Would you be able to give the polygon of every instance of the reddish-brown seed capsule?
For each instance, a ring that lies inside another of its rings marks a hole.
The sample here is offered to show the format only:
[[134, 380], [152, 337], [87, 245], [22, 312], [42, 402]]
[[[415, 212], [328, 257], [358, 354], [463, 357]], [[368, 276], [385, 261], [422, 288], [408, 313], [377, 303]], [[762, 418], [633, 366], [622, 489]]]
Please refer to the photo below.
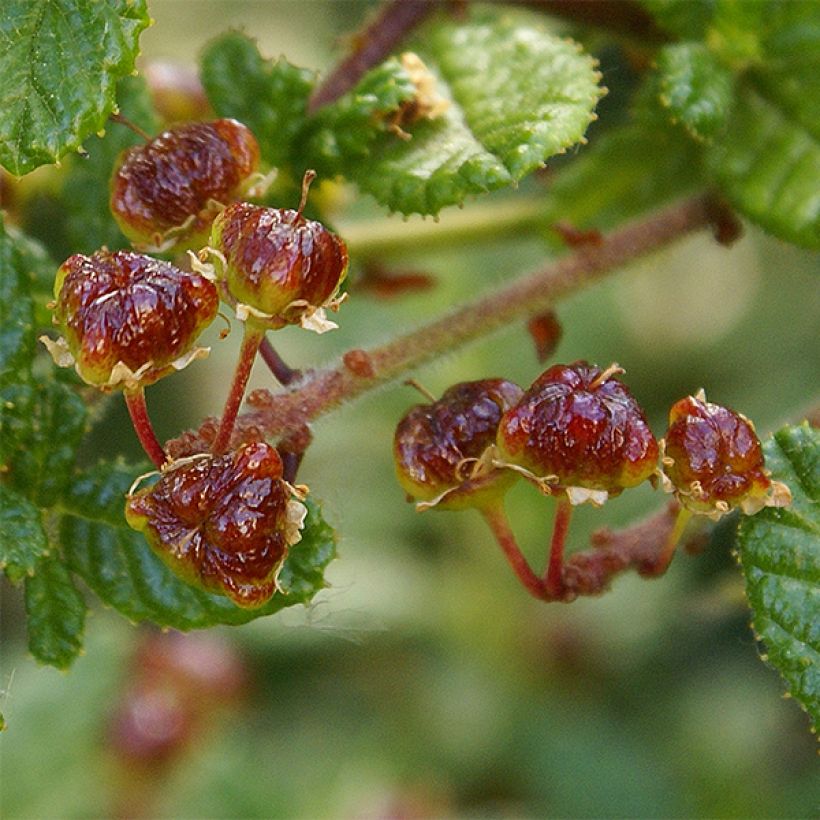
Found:
[[248, 128], [235, 120], [222, 119], [210, 122], [195, 122], [173, 127], [147, 143], [131, 147], [124, 152], [111, 180], [111, 211], [122, 231], [136, 246], [146, 250], [155, 250], [196, 248], [205, 244], [213, 219], [222, 207], [241, 197], [258, 166], [259, 148], [255, 138]]
[[788, 502], [788, 489], [778, 482], [771, 481], [765, 468], [761, 444], [750, 421], [729, 408], [707, 402], [704, 396], [689, 396], [675, 403], [670, 410], [670, 425], [664, 441], [663, 469], [673, 491], [683, 506], [692, 511], [717, 517], [736, 507], [751, 514], [768, 505], [781, 506]]
[[174, 369], [180, 369], [193, 359], [208, 352], [201, 348], [194, 350], [194, 343], [202, 331], [216, 317], [219, 301], [216, 287], [200, 275], [183, 272], [170, 263], [132, 252], [101, 250], [90, 256], [77, 254], [66, 260], [57, 272], [54, 289], [56, 301], [54, 320], [64, 334], [63, 346], [49, 344], [59, 364], [74, 364], [79, 374], [86, 382], [106, 390], [150, 384]]
[[256, 319], [273, 328], [300, 323], [315, 330], [330, 329], [322, 326], [322, 307], [330, 306], [347, 271], [348, 253], [344, 242], [318, 222], [306, 219], [296, 210], [267, 208], [237, 202], [225, 209], [214, 222], [210, 245], [225, 256], [227, 268], [224, 272], [224, 283], [230, 298]]
[[556, 490], [565, 490], [573, 504], [588, 500], [597, 504], [647, 479], [656, 469], [658, 446], [640, 407], [624, 384], [610, 376], [620, 370], [614, 366], [608, 372], [582, 361], [569, 365], [557, 365], [550, 368], [537, 379], [518, 403], [506, 413], [499, 426], [498, 445], [502, 458], [531, 472], [540, 478], [550, 478]]
[[485, 451], [495, 442], [497, 428], [503, 413], [518, 401], [524, 392], [516, 385], [501, 378], [454, 384], [433, 404], [420, 404], [411, 408], [398, 424], [394, 439], [394, 460], [400, 484], [412, 498], [427, 502], [437, 499], [439, 509], [459, 509], [478, 506], [509, 488], [516, 477], [511, 472], [494, 470], [475, 472]]
[[126, 504], [126, 518], [131, 527], [144, 533], [150, 545], [174, 571], [187, 581], [227, 596], [241, 607], [256, 607], [266, 602], [275, 593], [277, 573], [286, 556], [289, 545], [298, 541], [305, 508], [298, 502], [290, 500], [290, 488], [282, 479], [282, 462], [275, 448], [263, 442], [244, 445], [231, 454], [198, 458], [167, 471], [156, 484], [129, 497]]

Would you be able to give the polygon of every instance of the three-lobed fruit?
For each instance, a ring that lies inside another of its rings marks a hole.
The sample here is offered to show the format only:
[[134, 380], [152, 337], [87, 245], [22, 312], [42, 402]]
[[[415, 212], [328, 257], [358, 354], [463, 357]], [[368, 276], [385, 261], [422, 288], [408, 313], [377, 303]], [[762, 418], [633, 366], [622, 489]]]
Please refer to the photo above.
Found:
[[276, 591], [276, 578], [290, 545], [298, 541], [305, 510], [303, 505], [291, 499], [291, 487], [282, 479], [282, 462], [276, 449], [264, 442], [244, 444], [233, 452], [221, 456], [205, 455], [187, 460], [164, 472], [156, 484], [127, 497], [126, 518], [131, 527], [143, 533], [154, 551], [183, 579], [213, 592], [224, 594], [241, 607], [257, 607], [266, 602]]
[[499, 425], [497, 441], [501, 459], [529, 471], [536, 477], [552, 484], [554, 492], [565, 491], [573, 503], [588, 501], [598, 504], [630, 487], [640, 484], [655, 472], [658, 455], [658, 446], [642, 410], [626, 386], [612, 375], [621, 370], [615, 366], [605, 371], [581, 360], [570, 365], [555, 365], [542, 374], [515, 405], [506, 412]]
[[251, 131], [241, 123], [232, 119], [219, 119], [211, 122], [194, 122], [172, 127], [145, 144], [136, 145], [123, 152], [111, 180], [110, 209], [120, 228], [136, 247], [146, 250], [155, 250], [198, 248], [206, 242], [214, 218], [222, 207], [241, 198], [256, 173], [259, 160], [259, 146]]
[[331, 306], [348, 269], [348, 255], [345, 242], [319, 222], [305, 218], [300, 210], [268, 208], [244, 203], [235, 203], [224, 210], [214, 221], [210, 245], [224, 256], [226, 267], [223, 273], [223, 283], [229, 299], [269, 327], [277, 328], [290, 324], [307, 324], [314, 315], [321, 322], [320, 311], [327, 306]]
[[524, 394], [520, 387], [504, 379], [487, 379], [457, 384], [449, 388], [440, 399], [429, 404], [417, 404], [408, 411], [397, 426], [394, 438], [394, 461], [399, 482], [411, 498], [419, 500], [426, 506], [435, 501], [437, 508], [450, 510], [477, 507], [506, 491], [516, 478], [512, 472], [492, 469], [475, 471], [482, 466], [481, 458], [495, 441], [497, 428], [502, 416]]
[[185, 273], [170, 263], [129, 251], [110, 252], [104, 249], [89, 256], [78, 254], [69, 257], [58, 269], [54, 286], [55, 304], [53, 318], [65, 337], [61, 344], [48, 343], [61, 365], [73, 363], [83, 380], [104, 390], [149, 384], [208, 351], [194, 347], [197, 338], [216, 316], [219, 302], [216, 286], [196, 273]]

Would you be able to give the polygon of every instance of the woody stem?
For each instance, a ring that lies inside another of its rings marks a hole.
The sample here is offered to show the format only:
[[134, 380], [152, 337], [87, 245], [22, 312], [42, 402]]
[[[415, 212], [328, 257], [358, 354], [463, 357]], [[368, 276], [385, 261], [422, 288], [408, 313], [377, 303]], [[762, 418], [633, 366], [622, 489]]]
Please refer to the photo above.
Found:
[[218, 455], [225, 452], [229, 446], [239, 408], [242, 402], [255, 358], [260, 346], [264, 339], [265, 330], [248, 321], [246, 323], [238, 361], [233, 380], [225, 405], [216, 437], [211, 448], [211, 452]]
[[566, 538], [572, 514], [572, 505], [565, 494], [558, 498], [551, 542], [549, 558], [544, 580], [545, 589], [550, 598], [560, 598], [564, 592], [563, 569], [563, 557]]
[[137, 436], [144, 450], [156, 467], [161, 469], [168, 459], [166, 454], [156, 435], [149, 417], [145, 400], [144, 388], [140, 386], [133, 390], [124, 391], [125, 402]]
[[510, 526], [502, 500], [479, 509], [517, 577], [530, 594], [539, 599], [544, 600], [546, 596], [543, 582], [530, 567], [526, 559], [521, 552]]

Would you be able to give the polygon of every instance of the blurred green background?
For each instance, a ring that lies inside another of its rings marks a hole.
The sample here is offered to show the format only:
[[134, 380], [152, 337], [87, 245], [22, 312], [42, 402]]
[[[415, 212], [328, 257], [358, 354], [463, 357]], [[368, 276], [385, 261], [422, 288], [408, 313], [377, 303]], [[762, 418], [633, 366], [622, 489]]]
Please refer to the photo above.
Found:
[[[417, 396], [411, 389], [394, 385], [319, 422], [301, 474], [340, 534], [339, 558], [328, 571], [329, 588], [308, 608], [193, 639], [192, 663], [200, 672], [232, 664], [242, 684], [206, 694], [182, 674], [152, 671], [164, 640], [97, 606], [87, 624], [87, 650], [68, 675], [37, 667], [28, 656], [18, 593], [3, 588], [1, 704], [10, 728], [2, 734], [1, 814], [9, 818], [136, 816], [177, 817], [811, 817], [820, 809], [815, 740], [799, 707], [783, 698], [781, 680], [757, 658], [739, 573], [726, 547], [698, 557], [679, 556], [661, 581], [622, 577], [608, 595], [563, 606], [532, 601], [518, 585], [476, 514], [414, 513], [392, 476], [391, 439], [395, 423]], [[799, 416], [817, 397], [820, 372], [818, 258], [751, 230], [729, 251], [704, 236], [688, 239], [560, 305], [564, 334], [555, 360], [619, 361], [659, 436], [669, 404], [703, 385], [712, 399], [746, 412], [763, 433]], [[366, 347], [432, 317], [502, 278], [542, 265], [551, 252], [545, 242], [524, 236], [503, 242], [388, 257], [390, 267], [425, 271], [436, 277], [436, 290], [387, 302], [355, 295], [340, 313], [341, 330], [320, 338], [289, 328], [276, 336], [281, 353], [293, 366], [316, 366], [352, 346]], [[144, 58], [191, 62], [208, 39], [229, 27], [242, 27], [258, 38], [262, 52], [322, 71], [332, 64], [343, 34], [354, 29], [372, 4], [337, 2], [218, 2], [214, 0], [152, 0], [153, 27], [143, 36]], [[148, 397], [165, 438], [219, 410], [239, 340], [236, 333], [216, 346], [212, 359], [156, 386]], [[501, 375], [526, 385], [541, 372], [523, 325], [507, 329], [414, 374], [436, 394], [456, 381]], [[604, 510], [579, 510], [569, 549], [583, 548], [593, 527], [624, 525], [660, 506], [661, 499], [646, 486], [609, 503]], [[512, 520], [525, 550], [540, 564], [549, 538], [551, 503], [522, 485], [511, 497]], [[183, 744], [149, 759], [132, 752], [118, 729], [124, 713], [161, 745], [161, 736], [194, 702], [201, 706]], [[139, 455], [123, 408], [115, 401], [91, 438], [88, 453]], [[339, 215], [340, 231], [354, 219], [388, 219], [364, 200]], [[271, 386], [263, 369], [256, 368], [253, 386]], [[142, 695], [161, 692], [166, 713]], [[619, 74], [604, 71], [615, 100]]]

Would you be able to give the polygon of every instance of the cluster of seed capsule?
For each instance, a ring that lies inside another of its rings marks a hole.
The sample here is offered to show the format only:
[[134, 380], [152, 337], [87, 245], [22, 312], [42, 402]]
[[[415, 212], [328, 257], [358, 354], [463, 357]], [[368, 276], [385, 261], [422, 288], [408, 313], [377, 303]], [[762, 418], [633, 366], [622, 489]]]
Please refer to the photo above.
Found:
[[[657, 442], [639, 404], [618, 376], [623, 371], [615, 364], [605, 370], [582, 361], [550, 367], [525, 391], [509, 381], [493, 379], [462, 383], [449, 388], [439, 400], [413, 406], [398, 424], [393, 443], [398, 481], [419, 510], [477, 508], [496, 524], [503, 498], [516, 479], [523, 478], [563, 504], [565, 521], [572, 506], [587, 502], [600, 507], [606, 500], [646, 481], [660, 484], [680, 502], [682, 522], [693, 513], [716, 519], [735, 509], [751, 515], [765, 506], [785, 506], [791, 500], [788, 487], [769, 478], [760, 443], [751, 421], [733, 410], [706, 401], [704, 393], [687, 397], [672, 405], [666, 437]], [[561, 595], [561, 542], [553, 538], [552, 576], [543, 583], [544, 597]]]
[[[59, 366], [74, 366], [81, 379], [105, 392], [122, 390], [138, 436], [160, 473], [158, 482], [127, 497], [126, 518], [178, 575], [209, 590], [225, 594], [240, 606], [258, 606], [270, 598], [289, 546], [298, 541], [307, 509], [301, 503], [305, 491], [284, 481], [282, 461], [275, 447], [261, 441], [241, 442], [231, 450], [233, 425], [253, 359], [268, 330], [296, 324], [321, 332], [335, 326], [325, 316], [325, 308], [338, 308], [337, 291], [347, 272], [348, 256], [344, 242], [319, 222], [306, 219], [302, 213], [311, 177], [307, 174], [299, 210], [260, 207], [242, 201], [260, 193], [259, 148], [254, 135], [238, 121], [225, 119], [176, 126], [122, 154], [111, 178], [111, 213], [136, 250], [72, 255], [58, 270], [54, 288], [53, 319], [63, 336], [43, 339]], [[172, 463], [154, 434], [145, 407], [144, 388], [209, 353], [195, 342], [217, 315], [221, 301], [227, 303], [244, 323], [243, 355], [211, 451]], [[143, 251], [183, 253], [194, 251], [192, 270], [146, 255]]]

